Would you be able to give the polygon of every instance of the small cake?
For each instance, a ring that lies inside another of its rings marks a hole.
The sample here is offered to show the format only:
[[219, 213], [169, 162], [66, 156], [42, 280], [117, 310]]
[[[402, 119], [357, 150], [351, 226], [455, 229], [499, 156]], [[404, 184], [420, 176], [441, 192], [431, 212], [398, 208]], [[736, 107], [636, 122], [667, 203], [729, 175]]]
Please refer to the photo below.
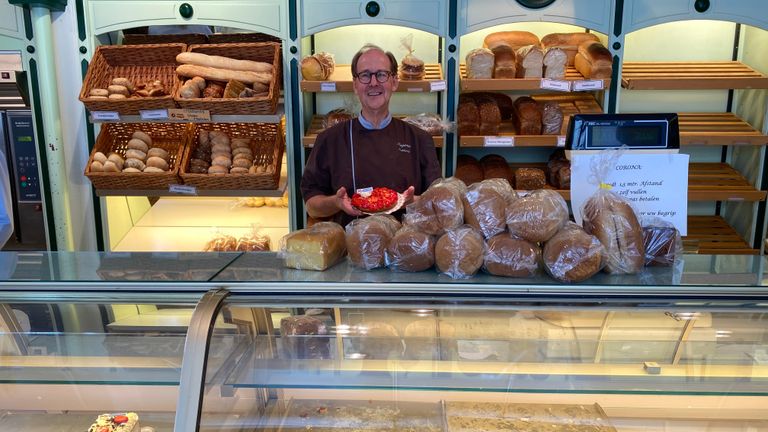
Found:
[[88, 430], [88, 432], [138, 432], [139, 428], [138, 424], [139, 418], [135, 411], [122, 414], [102, 414], [97, 417], [96, 421], [92, 424]]

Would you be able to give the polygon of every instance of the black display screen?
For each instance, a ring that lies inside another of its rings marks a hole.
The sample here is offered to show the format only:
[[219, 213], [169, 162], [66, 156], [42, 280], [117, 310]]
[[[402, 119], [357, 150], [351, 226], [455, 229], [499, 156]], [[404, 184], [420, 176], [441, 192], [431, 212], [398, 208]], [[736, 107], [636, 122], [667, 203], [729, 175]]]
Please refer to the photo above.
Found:
[[615, 124], [609, 125], [592, 125], [589, 129], [589, 148], [609, 148], [620, 147], [625, 145], [633, 148], [662, 148], [666, 147], [666, 125], [657, 123], [642, 124], [635, 123], [628, 125]]

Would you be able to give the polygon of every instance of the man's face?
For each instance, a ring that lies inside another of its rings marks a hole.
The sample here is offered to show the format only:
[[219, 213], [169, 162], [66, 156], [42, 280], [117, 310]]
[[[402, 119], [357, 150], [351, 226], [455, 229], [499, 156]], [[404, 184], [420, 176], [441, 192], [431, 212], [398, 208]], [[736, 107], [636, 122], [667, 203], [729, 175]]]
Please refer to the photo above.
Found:
[[[384, 77], [382, 71], [386, 72], [390, 72], [390, 62], [387, 56], [383, 53], [377, 50], [371, 50], [361, 55], [358, 60], [356, 73], [366, 75], [370, 74], [370, 83], [363, 83], [360, 76], [354, 80], [354, 92], [358, 97], [364, 110], [377, 110], [387, 107], [393, 91], [397, 90], [398, 82], [396, 74], [390, 76], [383, 82], [379, 82], [379, 78]], [[375, 76], [379, 72], [379, 77]]]

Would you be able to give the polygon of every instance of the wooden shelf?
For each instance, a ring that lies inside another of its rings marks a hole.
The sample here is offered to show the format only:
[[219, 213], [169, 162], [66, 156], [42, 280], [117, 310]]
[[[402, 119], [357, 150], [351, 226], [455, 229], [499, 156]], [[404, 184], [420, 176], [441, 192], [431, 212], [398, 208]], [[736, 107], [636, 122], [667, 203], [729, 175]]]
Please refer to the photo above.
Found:
[[[335, 92], [353, 92], [353, 80], [350, 65], [336, 65], [333, 73], [327, 81], [316, 81], [300, 80], [300, 90], [306, 92], [325, 92], [334, 90], [326, 90], [323, 88], [324, 84], [329, 83], [335, 84]], [[443, 80], [442, 68], [440, 64], [425, 64], [425, 78], [422, 80], [412, 81], [400, 80], [398, 87], [397, 92], [428, 92], [432, 91], [432, 82]]]
[[756, 88], [761, 89], [768, 88], [768, 78], [757, 71], [737, 61], [702, 62], [625, 62], [622, 67], [622, 87], [635, 90], [687, 90]]
[[768, 145], [768, 137], [754, 128], [748, 123], [733, 113], [679, 113], [680, 139], [681, 145], [714, 145], [718, 146], [729, 145]]
[[[306, 148], [311, 148], [313, 147], [319, 133], [324, 129], [323, 124], [325, 116], [321, 115], [314, 115], [312, 120], [305, 134], [302, 139], [303, 146]], [[436, 148], [442, 147], [444, 139], [443, 135], [432, 136]], [[404, 116], [396, 116], [401, 118]]]
[[[515, 90], [541, 90], [541, 78], [526, 78], [504, 79], [469, 79], [466, 75], [466, 64], [460, 64], [460, 77], [461, 75], [460, 88], [463, 91], [492, 91]], [[565, 80], [570, 81], [579, 81], [588, 79], [571, 66], [567, 68]], [[610, 78], [603, 80], [603, 88], [606, 89], [610, 86]]]
[[[688, 201], [745, 201], [752, 202], [765, 200], [768, 192], [755, 189], [737, 170], [724, 163], [690, 163], [689, 169]], [[546, 163], [509, 163], [512, 172], [521, 167], [530, 167], [542, 169], [546, 172]], [[557, 190], [566, 200], [570, 200], [570, 190]]]
[[688, 216], [688, 236], [683, 237], [683, 246], [686, 253], [709, 254], [744, 254], [757, 255], [760, 251], [751, 247], [721, 216]]

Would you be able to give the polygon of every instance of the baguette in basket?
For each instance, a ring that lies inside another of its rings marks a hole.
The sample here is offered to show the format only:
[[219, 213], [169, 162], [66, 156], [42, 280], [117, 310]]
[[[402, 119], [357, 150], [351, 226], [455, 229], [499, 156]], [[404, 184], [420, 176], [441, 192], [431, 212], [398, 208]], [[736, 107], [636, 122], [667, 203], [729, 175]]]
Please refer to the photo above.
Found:
[[258, 72], [226, 69], [186, 64], [177, 66], [176, 73], [181, 76], [192, 78], [199, 76], [207, 80], [226, 82], [230, 80], [237, 80], [245, 83], [252, 84], [257, 82], [269, 85], [272, 80], [272, 72]]
[[271, 73], [273, 72], [273, 65], [269, 63], [249, 60], [240, 60], [227, 57], [210, 55], [200, 53], [188, 52], [177, 54], [176, 59], [177, 63], [232, 70]]

